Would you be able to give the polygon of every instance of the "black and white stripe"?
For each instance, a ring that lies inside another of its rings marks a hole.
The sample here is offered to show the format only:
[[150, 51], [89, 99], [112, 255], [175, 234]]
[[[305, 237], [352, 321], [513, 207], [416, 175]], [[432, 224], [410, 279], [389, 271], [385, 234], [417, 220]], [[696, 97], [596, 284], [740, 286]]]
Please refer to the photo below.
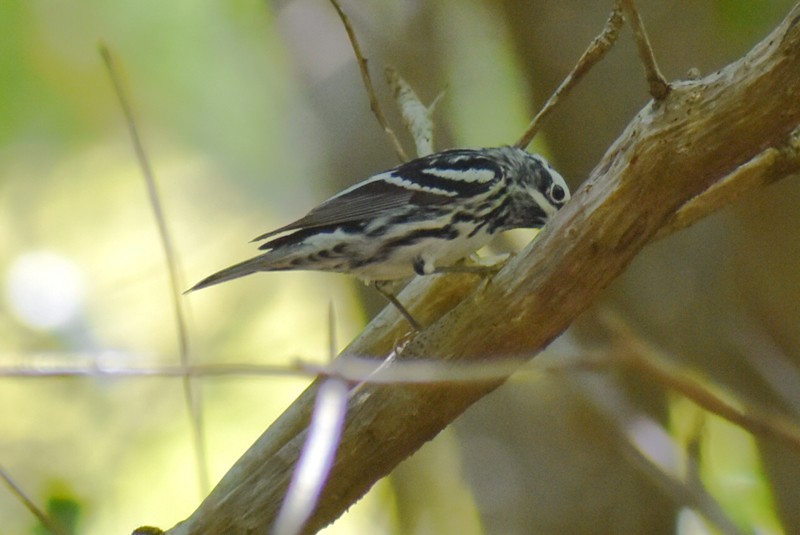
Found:
[[192, 289], [197, 289], [259, 271], [292, 270], [298, 269], [346, 272], [371, 280], [390, 280], [433, 271], [467, 256], [485, 244], [498, 232], [518, 227], [539, 228], [569, 199], [569, 191], [562, 177], [541, 157], [513, 147], [458, 149], [445, 151], [414, 160], [373, 176], [346, 189], [324, 202], [296, 221], [257, 237], [254, 241], [267, 240], [259, 247], [265, 253], [206, 278]]

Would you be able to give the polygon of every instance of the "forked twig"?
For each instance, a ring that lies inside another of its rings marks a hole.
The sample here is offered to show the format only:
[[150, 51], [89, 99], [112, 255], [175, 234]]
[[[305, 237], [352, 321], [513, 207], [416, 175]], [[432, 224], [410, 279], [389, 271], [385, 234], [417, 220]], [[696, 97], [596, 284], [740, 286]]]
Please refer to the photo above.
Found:
[[621, 4], [626, 16], [628, 22], [633, 32], [640, 58], [645, 68], [650, 95], [657, 101], [662, 100], [669, 94], [671, 88], [661, 73], [657, 65], [651, 45], [640, 16], [636, 8], [633, 0], [621, 0]]
[[531, 122], [523, 135], [515, 145], [518, 148], [526, 148], [535, 136], [544, 120], [558, 104], [559, 100], [569, 92], [595, 64], [601, 60], [617, 40], [621, 28], [626, 17], [633, 31], [639, 55], [645, 68], [650, 94], [656, 100], [663, 100], [669, 93], [670, 87], [659, 70], [643, 24], [633, 0], [617, 0], [611, 13], [602, 31], [590, 44], [573, 69], [547, 101]]
[[371, 109], [377, 120], [392, 142], [395, 151], [399, 159], [404, 162], [409, 159], [394, 131], [389, 124], [383, 112], [376, 95], [367, 64], [367, 60], [363, 55], [355, 33], [348, 17], [339, 4], [338, 0], [329, 0], [337, 12], [344, 26], [350, 41], [359, 66], [361, 75], [369, 100]]
[[601, 33], [592, 41], [575, 66], [533, 119], [520, 139], [513, 146], [524, 150], [531, 142], [540, 128], [543, 121], [555, 108], [562, 97], [569, 93], [592, 67], [601, 60], [616, 41], [624, 21], [621, 4], [618, 0], [615, 5]]
[[[169, 232], [154, 175], [136, 124], [132, 108], [127, 98], [113, 58], [107, 46], [103, 42], [99, 46], [99, 51], [112, 83], [116, 95], [124, 115], [135, 153], [143, 175], [164, 251], [169, 275], [171, 294], [178, 336], [180, 361], [182, 367], [189, 367], [189, 349], [187, 325], [181, 299], [181, 282], [179, 272], [177, 255]], [[202, 408], [198, 402], [189, 375], [183, 375], [184, 392], [191, 419], [197, 458], [197, 466], [202, 496], [206, 494], [210, 487], [209, 478], [205, 462], [206, 456], [202, 424]]]

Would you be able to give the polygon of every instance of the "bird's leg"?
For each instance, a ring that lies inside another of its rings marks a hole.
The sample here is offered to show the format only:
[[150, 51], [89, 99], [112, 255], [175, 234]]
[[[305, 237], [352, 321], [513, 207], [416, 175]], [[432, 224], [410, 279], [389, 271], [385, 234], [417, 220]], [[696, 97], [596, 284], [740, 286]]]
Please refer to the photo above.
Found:
[[[472, 264], [467, 264], [462, 260], [451, 266], [435, 266], [432, 261], [423, 257], [418, 257], [413, 263], [413, 268], [416, 273], [421, 276], [435, 274], [458, 273], [468, 273], [475, 274], [483, 278], [489, 277], [497, 273], [505, 264], [507, 257], [501, 261], [492, 265]], [[399, 311], [416, 332], [422, 331], [423, 327], [410, 313], [387, 287], [388, 281], [373, 281], [372, 286], [382, 295]]]
[[386, 288], [385, 283], [387, 281], [374, 281], [373, 284], [374, 288], [382, 295], [399, 311], [412, 327], [416, 331], [418, 332], [423, 330], [422, 325], [416, 321], [414, 317], [410, 313], [390, 291]]

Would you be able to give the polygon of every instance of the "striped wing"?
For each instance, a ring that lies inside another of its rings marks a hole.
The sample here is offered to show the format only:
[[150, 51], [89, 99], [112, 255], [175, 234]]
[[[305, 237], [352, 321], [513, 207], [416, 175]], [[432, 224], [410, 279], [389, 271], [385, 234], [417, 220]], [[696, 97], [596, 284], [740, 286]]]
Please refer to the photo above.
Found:
[[483, 156], [477, 151], [465, 149], [456, 149], [435, 154], [406, 163], [394, 169], [372, 177], [345, 190], [324, 202], [301, 219], [257, 237], [252, 241], [259, 241], [287, 231], [325, 227], [367, 221], [387, 215], [393, 211], [410, 205], [431, 206], [446, 204], [452, 201], [485, 193], [501, 178], [502, 170], [495, 162]]

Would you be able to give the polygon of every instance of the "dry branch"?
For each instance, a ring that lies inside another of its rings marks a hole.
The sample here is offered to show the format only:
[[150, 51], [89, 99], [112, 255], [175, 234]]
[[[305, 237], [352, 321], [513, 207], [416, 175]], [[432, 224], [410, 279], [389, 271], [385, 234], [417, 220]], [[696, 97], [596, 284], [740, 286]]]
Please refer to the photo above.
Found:
[[357, 60], [363, 83], [368, 96], [371, 110], [382, 128], [392, 142], [395, 152], [402, 163], [409, 159], [394, 131], [389, 124], [384, 114], [376, 94], [368, 68], [368, 62], [361, 51], [359, 43], [348, 16], [341, 7], [338, 0], [330, 0], [344, 26]]
[[640, 16], [636, 8], [633, 0], [621, 0], [621, 4], [625, 13], [626, 18], [633, 32], [639, 55], [645, 69], [650, 95], [657, 101], [663, 100], [668, 95], [670, 88], [660, 71], [657, 65], [651, 45]]
[[[532, 357], [566, 328], [659, 232], [669, 224], [682, 206], [771, 147], [785, 147], [800, 118], [800, 4], [776, 30], [741, 60], [703, 79], [675, 83], [664, 101], [649, 104], [634, 118], [570, 202], [530, 246], [510, 262], [488, 283], [467, 275], [416, 279], [401, 297], [414, 315], [430, 327], [409, 341], [398, 358], [484, 361], [507, 357]], [[365, 385], [350, 400], [346, 426], [331, 477], [306, 530], [310, 534], [334, 520], [369, 488], [471, 405], [503, 382], [495, 381], [422, 385]], [[167, 532], [173, 535], [263, 533], [274, 521], [303, 442], [318, 383], [309, 387], [239, 460], [192, 516]], [[346, 351], [345, 355], [384, 357], [403, 335], [405, 325], [393, 310], [385, 310]], [[797, 158], [785, 168], [784, 176], [798, 171]]]
[[601, 61], [612, 47], [618, 38], [624, 21], [621, 2], [617, 1], [600, 34], [595, 37], [572, 70], [548, 99], [530, 123], [521, 137], [514, 146], [524, 149], [528, 147], [540, 128], [545, 119], [555, 110], [561, 99], [571, 92], [594, 65]]

